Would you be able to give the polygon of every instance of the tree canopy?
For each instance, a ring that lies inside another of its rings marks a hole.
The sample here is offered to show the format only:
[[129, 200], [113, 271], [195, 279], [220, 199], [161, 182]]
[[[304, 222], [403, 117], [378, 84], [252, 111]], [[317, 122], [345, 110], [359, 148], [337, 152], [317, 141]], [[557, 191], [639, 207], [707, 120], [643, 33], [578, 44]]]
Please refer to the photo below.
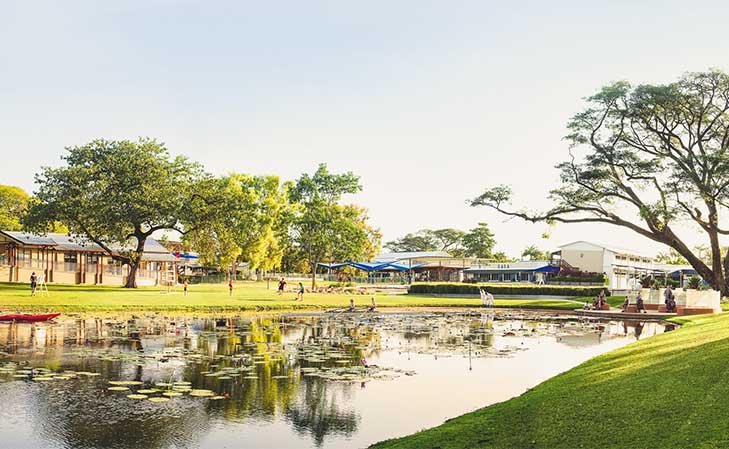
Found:
[[217, 212], [207, 195], [213, 182], [200, 165], [180, 156], [171, 156], [163, 144], [153, 139], [142, 138], [137, 141], [122, 140], [118, 141], [96, 140], [82, 146], [68, 147], [62, 159], [66, 165], [57, 168], [45, 167], [36, 177], [38, 201], [31, 206], [25, 221], [26, 228], [44, 232], [50, 223], [58, 221], [65, 223], [73, 235], [92, 241], [104, 249], [106, 253], [130, 267], [130, 273], [126, 283], [126, 287], [136, 287], [136, 275], [146, 240], [155, 232], [164, 230], [185, 233], [205, 226]]
[[248, 261], [251, 269], [267, 271], [281, 264], [282, 250], [280, 242], [279, 223], [284, 210], [287, 206], [286, 193], [277, 176], [257, 176], [242, 174], [233, 174], [209, 181], [211, 198], [215, 202], [218, 213], [210, 215], [208, 224], [185, 234], [183, 240], [198, 252], [204, 264], [226, 267], [238, 261]]
[[455, 257], [469, 257], [492, 258], [492, 252], [496, 242], [493, 234], [486, 223], [479, 223], [478, 226], [466, 232], [458, 229], [446, 228], [433, 230], [429, 229], [423, 229], [413, 233], [409, 233], [398, 239], [388, 242], [384, 245], [391, 251], [398, 252], [444, 251]]
[[539, 248], [535, 245], [530, 245], [522, 251], [521, 256], [522, 258], [534, 261], [539, 260], [549, 260], [551, 256], [550, 253]]
[[22, 224], [22, 220], [27, 211], [31, 198], [24, 190], [19, 187], [7, 185], [0, 185], [0, 230], [11, 231], [16, 231], [21, 230]]
[[[717, 70], [689, 73], [666, 85], [633, 85], [623, 81], [610, 84], [586, 99], [587, 107], [568, 122], [570, 150], [568, 159], [557, 166], [560, 173], [560, 185], [549, 193], [554, 206], [543, 212], [532, 212], [510, 208], [512, 189], [503, 185], [490, 188], [470, 202], [474, 206], [487, 206], [505, 214], [534, 222], [543, 221], [554, 223], [605, 223], [626, 228], [671, 248], [688, 261], [713, 288], [728, 294], [729, 256], [722, 255], [721, 238], [729, 233], [724, 213], [729, 203], [729, 75]], [[680, 234], [679, 227], [688, 224], [704, 232], [710, 256], [708, 264], [689, 246]]]
[[369, 227], [365, 210], [356, 206], [340, 204], [343, 195], [358, 193], [361, 189], [359, 178], [350, 172], [339, 174], [330, 173], [325, 164], [320, 164], [314, 175], [304, 174], [294, 183], [289, 192], [289, 199], [293, 212], [291, 219], [291, 250], [307, 261], [312, 277], [312, 287], [316, 285], [315, 273], [319, 263], [340, 260], [368, 258], [379, 250], [379, 231]]

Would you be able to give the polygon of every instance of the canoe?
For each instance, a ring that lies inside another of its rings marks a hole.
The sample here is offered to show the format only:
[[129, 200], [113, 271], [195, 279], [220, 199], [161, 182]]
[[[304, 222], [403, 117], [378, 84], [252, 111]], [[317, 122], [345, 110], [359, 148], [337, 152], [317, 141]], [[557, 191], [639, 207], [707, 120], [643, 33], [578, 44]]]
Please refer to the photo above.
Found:
[[28, 323], [37, 322], [42, 322], [54, 319], [60, 315], [60, 313], [53, 313], [51, 314], [20, 314], [0, 315], [0, 322], [24, 322]]

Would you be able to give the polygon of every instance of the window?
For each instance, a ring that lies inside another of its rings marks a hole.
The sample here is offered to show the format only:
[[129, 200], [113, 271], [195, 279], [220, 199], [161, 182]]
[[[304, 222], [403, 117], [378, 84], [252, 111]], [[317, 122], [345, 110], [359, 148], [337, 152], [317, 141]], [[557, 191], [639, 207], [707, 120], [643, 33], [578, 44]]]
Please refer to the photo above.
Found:
[[64, 263], [77, 263], [77, 254], [75, 253], [64, 252]]

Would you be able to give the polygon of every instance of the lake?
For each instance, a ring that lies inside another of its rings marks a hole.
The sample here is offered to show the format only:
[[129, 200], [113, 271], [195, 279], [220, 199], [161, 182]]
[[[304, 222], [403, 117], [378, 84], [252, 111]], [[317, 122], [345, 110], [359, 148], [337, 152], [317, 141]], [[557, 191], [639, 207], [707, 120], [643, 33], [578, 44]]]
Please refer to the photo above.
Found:
[[497, 311], [495, 315], [478, 313], [278, 314], [227, 316], [184, 316], [157, 314], [90, 314], [64, 315], [52, 324], [0, 324], [0, 448], [56, 448], [355, 448], [441, 424], [446, 419], [519, 395], [529, 388], [592, 357], [667, 330], [663, 324], [652, 322], [602, 321], [534, 312]]

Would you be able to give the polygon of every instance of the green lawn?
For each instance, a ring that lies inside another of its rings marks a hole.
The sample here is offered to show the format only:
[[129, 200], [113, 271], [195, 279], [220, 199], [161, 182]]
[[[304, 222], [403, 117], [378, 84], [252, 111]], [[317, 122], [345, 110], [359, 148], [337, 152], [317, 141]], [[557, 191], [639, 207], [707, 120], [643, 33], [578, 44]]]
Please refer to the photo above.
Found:
[[[272, 284], [268, 290], [265, 283], [241, 282], [235, 284], [233, 294], [229, 297], [227, 285], [213, 284], [191, 285], [187, 296], [183, 296], [181, 286], [170, 294], [164, 293], [160, 287], [142, 287], [138, 289], [125, 289], [117, 287], [99, 286], [49, 285], [50, 295], [31, 297], [28, 284], [0, 283], [0, 311], [124, 311], [139, 310], [162, 311], [215, 311], [317, 309], [344, 307], [349, 305], [349, 298], [354, 297], [358, 306], [363, 307], [369, 304], [371, 297], [358, 295], [316, 294], [307, 293], [303, 302], [294, 302], [295, 294], [291, 291], [279, 297]], [[410, 307], [431, 306], [452, 307], [467, 306], [472, 307], [481, 305], [479, 298], [448, 298], [426, 295], [395, 295], [377, 294], [376, 300], [379, 307]], [[520, 299], [502, 299], [496, 298], [496, 307], [527, 308], [543, 308], [568, 310], [581, 307], [578, 301], [530, 298]]]
[[378, 443], [375, 448], [459, 449], [471, 448], [729, 448], [729, 363], [729, 314], [678, 318], [685, 326], [677, 330], [643, 340], [587, 361], [581, 365], [549, 380], [520, 396], [453, 419], [438, 427], [399, 439]]

